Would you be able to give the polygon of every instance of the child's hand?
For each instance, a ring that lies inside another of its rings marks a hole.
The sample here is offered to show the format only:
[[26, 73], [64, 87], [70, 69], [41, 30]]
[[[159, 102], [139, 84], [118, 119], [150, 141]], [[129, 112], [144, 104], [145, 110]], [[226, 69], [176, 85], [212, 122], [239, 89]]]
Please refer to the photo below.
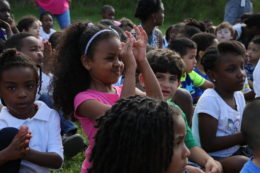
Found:
[[222, 167], [222, 165], [217, 161], [213, 159], [208, 159], [205, 165], [205, 172], [208, 173], [221, 173], [223, 172]]
[[6, 154], [7, 152], [6, 159], [9, 160], [14, 160], [23, 158], [29, 150], [29, 142], [31, 137], [31, 133], [29, 132], [28, 127], [24, 126], [21, 126], [20, 129], [12, 141], [6, 149]]
[[134, 26], [134, 29], [136, 33], [136, 36], [135, 41], [133, 47], [133, 52], [137, 62], [139, 63], [140, 62], [145, 59], [146, 59], [146, 50], [147, 42], [148, 38], [146, 33], [142, 27], [143, 26]]
[[1, 19], [0, 20], [0, 27], [6, 30], [6, 32], [10, 32], [11, 31], [11, 27], [10, 27], [9, 23], [8, 23], [5, 21]]
[[43, 40], [43, 51], [44, 59], [47, 60], [52, 54], [52, 48], [51, 43], [47, 40]]
[[185, 169], [187, 171], [190, 173], [204, 173], [204, 171], [199, 168], [193, 166], [187, 165]]
[[126, 33], [126, 34], [128, 38], [127, 42], [125, 43], [122, 42], [121, 52], [120, 53], [120, 57], [121, 57], [124, 64], [126, 71], [129, 67], [133, 67], [135, 70], [137, 65], [136, 62], [135, 57], [133, 53], [133, 46], [135, 39], [131, 33], [127, 32]]

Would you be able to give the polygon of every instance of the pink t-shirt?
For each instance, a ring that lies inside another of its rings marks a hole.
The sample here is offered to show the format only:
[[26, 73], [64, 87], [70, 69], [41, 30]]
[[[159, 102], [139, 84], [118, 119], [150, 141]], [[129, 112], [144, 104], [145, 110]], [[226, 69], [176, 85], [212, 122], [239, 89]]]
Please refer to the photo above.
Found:
[[38, 6], [49, 12], [56, 15], [57, 14], [61, 14], [65, 12], [69, 7], [69, 1], [67, 0], [37, 0], [37, 4], [40, 5]]
[[[108, 105], [112, 105], [118, 101], [120, 97], [122, 88], [122, 86], [113, 86], [116, 90], [116, 94], [110, 94], [94, 90], [89, 89], [85, 91], [81, 92], [75, 96], [74, 103], [74, 110], [77, 110], [78, 106], [82, 103], [87, 100], [96, 100], [104, 104]], [[83, 129], [89, 140], [89, 145], [86, 151], [85, 152], [86, 157], [82, 165], [82, 173], [87, 173], [87, 169], [90, 168], [91, 165], [89, 161], [90, 155], [94, 145], [94, 137], [97, 131], [98, 130], [94, 127], [96, 123], [96, 122], [86, 117], [84, 117], [80, 116], [75, 113], [75, 117], [79, 120]]]

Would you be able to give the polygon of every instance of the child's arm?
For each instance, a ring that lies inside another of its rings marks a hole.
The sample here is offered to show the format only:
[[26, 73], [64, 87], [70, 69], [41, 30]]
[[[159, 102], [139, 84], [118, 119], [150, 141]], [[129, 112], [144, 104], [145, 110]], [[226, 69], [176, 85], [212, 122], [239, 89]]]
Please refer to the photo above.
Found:
[[146, 88], [146, 95], [152, 98], [160, 99], [164, 99], [163, 98], [161, 91], [160, 86], [152, 70], [146, 57], [146, 47], [148, 38], [146, 33], [142, 27], [141, 26], [137, 27], [135, 26], [134, 28], [137, 35], [136, 41], [135, 41], [133, 50], [136, 60], [138, 67], [138, 68], [142, 74]]
[[61, 167], [63, 161], [61, 157], [57, 154], [53, 152], [41, 152], [31, 149], [29, 149], [29, 151], [24, 158], [24, 160], [26, 160], [38, 165], [42, 166], [43, 167], [49, 167], [47, 168], [57, 169]]
[[201, 86], [200, 87], [204, 89], [211, 88], [215, 87], [213, 86], [215, 85], [211, 82], [207, 80], [205, 80], [204, 84]]
[[241, 145], [244, 144], [244, 139], [241, 133], [239, 132], [235, 134], [224, 136], [216, 136], [216, 133], [218, 125], [218, 120], [211, 116], [205, 113], [199, 113], [199, 131], [201, 144], [202, 146], [207, 152], [211, 152], [229, 148], [230, 147], [237, 145]]
[[216, 161], [205, 152], [204, 150], [197, 146], [190, 148], [190, 153], [191, 153], [189, 158], [190, 160], [195, 162], [204, 167], [206, 172], [217, 173], [221, 173], [222, 171], [222, 167], [220, 163]]
[[2, 165], [9, 161], [13, 160], [22, 159], [26, 154], [29, 150], [28, 145], [29, 147], [29, 141], [31, 137], [31, 135], [29, 131], [28, 132], [28, 127], [24, 126], [21, 126], [19, 131], [18, 132], [15, 136], [11, 143], [4, 149], [0, 151], [0, 165]]
[[194, 86], [204, 88], [202, 89], [213, 88], [214, 86], [215, 85], [211, 82], [202, 77], [201, 75], [194, 71], [193, 71], [189, 73], [189, 75], [191, 78], [194, 84]]
[[[48, 121], [48, 128], [45, 133], [49, 133], [45, 135], [48, 135], [47, 148], [46, 152], [38, 151], [31, 148], [29, 150], [24, 159], [40, 166], [55, 169], [57, 169], [61, 167], [63, 160], [63, 152], [62, 141], [60, 133], [60, 118], [57, 112], [53, 110], [53, 111]], [[34, 135], [41, 135], [39, 134], [31, 134]]]
[[128, 37], [127, 43], [122, 43], [122, 46], [121, 57], [124, 64], [124, 69], [125, 73], [124, 76], [125, 78], [121, 94], [120, 98], [126, 98], [132, 95], [135, 95], [136, 78], [135, 76], [137, 64], [133, 53], [133, 47], [134, 39], [133, 35], [128, 32], [125, 32]]

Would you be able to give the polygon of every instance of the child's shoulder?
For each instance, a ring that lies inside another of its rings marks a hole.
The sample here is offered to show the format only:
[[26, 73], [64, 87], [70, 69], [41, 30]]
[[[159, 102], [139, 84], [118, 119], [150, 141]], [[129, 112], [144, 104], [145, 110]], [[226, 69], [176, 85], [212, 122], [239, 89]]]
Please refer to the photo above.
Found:
[[41, 119], [39, 120], [49, 121], [51, 119], [56, 118], [54, 119], [59, 118], [59, 115], [57, 111], [48, 107], [44, 102], [37, 100], [39, 101], [35, 101], [36, 106], [37, 104], [38, 110], [34, 116], [35, 119]]
[[244, 165], [241, 171], [239, 172], [242, 173], [253, 173], [260, 172], [260, 167], [256, 166], [253, 162], [252, 160], [248, 160]]

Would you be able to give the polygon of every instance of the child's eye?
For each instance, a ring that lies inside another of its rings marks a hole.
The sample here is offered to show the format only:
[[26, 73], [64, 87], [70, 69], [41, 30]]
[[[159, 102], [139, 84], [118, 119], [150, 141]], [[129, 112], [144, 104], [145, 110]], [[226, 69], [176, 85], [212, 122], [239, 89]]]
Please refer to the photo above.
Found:
[[13, 91], [17, 88], [13, 86], [8, 86], [7, 89]]
[[30, 84], [26, 86], [28, 87], [27, 88], [31, 89], [34, 88], [35, 85], [34, 84]]
[[106, 60], [111, 61], [115, 60], [114, 59], [114, 57], [107, 57]]
[[170, 77], [170, 81], [172, 82], [176, 82], [177, 81], [177, 77], [173, 76], [175, 77]]

